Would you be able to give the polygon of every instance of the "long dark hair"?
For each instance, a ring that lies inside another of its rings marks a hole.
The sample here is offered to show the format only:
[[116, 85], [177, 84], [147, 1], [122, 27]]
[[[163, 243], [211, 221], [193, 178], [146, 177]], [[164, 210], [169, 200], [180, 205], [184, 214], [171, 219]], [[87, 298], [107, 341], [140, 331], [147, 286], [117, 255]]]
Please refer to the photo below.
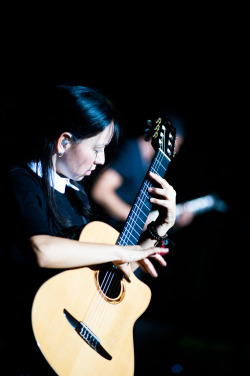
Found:
[[[50, 172], [53, 168], [52, 162], [52, 158], [58, 138], [64, 132], [69, 132], [72, 136], [73, 141], [78, 142], [84, 139], [92, 137], [100, 133], [113, 121], [114, 123], [114, 132], [112, 142], [118, 143], [119, 129], [117, 115], [110, 101], [98, 90], [77, 85], [58, 85], [52, 91], [49, 102], [49, 110], [46, 114], [44, 122], [40, 128], [42, 132], [40, 131], [38, 143], [29, 158], [30, 161], [41, 162], [42, 168], [42, 179], [43, 189], [48, 201], [49, 211], [56, 223], [64, 228], [68, 228], [73, 225], [68, 218], [63, 218], [58, 207], [57, 209], [54, 192], [50, 185]], [[71, 195], [71, 202], [80, 215], [89, 218], [91, 212], [89, 202], [86, 196], [83, 184], [74, 182], [74, 184], [79, 188], [79, 192], [72, 190]]]

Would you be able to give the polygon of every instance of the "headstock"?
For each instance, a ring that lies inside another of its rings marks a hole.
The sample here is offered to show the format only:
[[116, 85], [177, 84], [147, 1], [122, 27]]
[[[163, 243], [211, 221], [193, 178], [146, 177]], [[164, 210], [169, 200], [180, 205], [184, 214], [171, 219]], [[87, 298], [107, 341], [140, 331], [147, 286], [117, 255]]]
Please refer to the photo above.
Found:
[[152, 145], [155, 150], [161, 149], [167, 156], [171, 161], [174, 155], [174, 151], [176, 135], [176, 130], [169, 119], [165, 118], [166, 119], [159, 117], [153, 124], [151, 120], [148, 120], [147, 123], [148, 127], [145, 132], [145, 140], [148, 141], [152, 136]]

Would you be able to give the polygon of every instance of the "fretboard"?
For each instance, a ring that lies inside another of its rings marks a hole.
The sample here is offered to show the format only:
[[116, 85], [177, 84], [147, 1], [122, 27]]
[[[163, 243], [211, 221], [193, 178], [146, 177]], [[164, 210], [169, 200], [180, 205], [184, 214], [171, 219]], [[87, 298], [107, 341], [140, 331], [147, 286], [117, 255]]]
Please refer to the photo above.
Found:
[[149, 200], [150, 196], [148, 192], [148, 188], [152, 186], [151, 182], [148, 178], [148, 172], [151, 171], [163, 177], [164, 177], [168, 167], [170, 160], [162, 150], [158, 148], [158, 151], [155, 156], [151, 164], [137, 196], [132, 207], [123, 229], [117, 242], [118, 245], [136, 245], [138, 242], [140, 237], [149, 213], [151, 209], [152, 205]]

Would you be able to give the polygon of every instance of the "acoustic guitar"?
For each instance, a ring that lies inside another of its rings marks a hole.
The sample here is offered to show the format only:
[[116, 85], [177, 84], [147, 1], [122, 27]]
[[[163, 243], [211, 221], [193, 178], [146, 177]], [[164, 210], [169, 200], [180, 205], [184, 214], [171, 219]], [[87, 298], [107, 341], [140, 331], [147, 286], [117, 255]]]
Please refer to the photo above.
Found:
[[[134, 372], [134, 361], [133, 328], [135, 322], [148, 307], [151, 297], [151, 292], [148, 286], [135, 277], [131, 269], [130, 281], [126, 280], [121, 272], [110, 262], [99, 268], [85, 267], [64, 271], [46, 281], [37, 292], [33, 302], [32, 311], [32, 325], [34, 336], [41, 351], [47, 361], [59, 376], [101, 375], [109, 376], [116, 375], [132, 376]], [[152, 205], [149, 200], [148, 188], [153, 185], [147, 174], [133, 205], [123, 230], [120, 234], [110, 226], [101, 222], [92, 222], [85, 226], [78, 241], [110, 244], [127, 245], [136, 245], [138, 242]], [[147, 138], [152, 138], [152, 144], [156, 152], [149, 169], [163, 177], [169, 164], [173, 157], [176, 132], [170, 121], [159, 118], [151, 127], [146, 130]]]

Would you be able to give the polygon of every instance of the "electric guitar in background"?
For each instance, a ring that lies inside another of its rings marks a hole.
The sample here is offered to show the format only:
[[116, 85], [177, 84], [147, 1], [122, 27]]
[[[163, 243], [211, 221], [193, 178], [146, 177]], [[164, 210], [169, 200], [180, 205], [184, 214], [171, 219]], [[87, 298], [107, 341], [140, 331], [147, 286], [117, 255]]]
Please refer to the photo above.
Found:
[[218, 198], [219, 197], [215, 194], [208, 194], [208, 195], [201, 197], [182, 203], [176, 205], [176, 220], [179, 217], [186, 211], [190, 212], [196, 215], [199, 214], [212, 210], [215, 210], [224, 213], [228, 210], [228, 205], [224, 202]]
[[[95, 375], [116, 376], [132, 376], [134, 372], [133, 326], [138, 317], [146, 310], [151, 298], [151, 292], [148, 286], [136, 278], [131, 270], [129, 283], [120, 271], [110, 262], [99, 268], [83, 267], [62, 272], [45, 282], [38, 291], [34, 299], [32, 309], [32, 325], [35, 338], [40, 349], [47, 361], [57, 374], [61, 376], [91, 376]], [[138, 242], [152, 205], [149, 200], [148, 188], [152, 185], [147, 173], [123, 229], [120, 234], [110, 226], [101, 222], [92, 222], [83, 229], [79, 241], [86, 242], [124, 245], [136, 245]], [[152, 144], [156, 153], [149, 170], [163, 177], [173, 157], [176, 132], [170, 121], [159, 118], [151, 128], [147, 130], [147, 138], [152, 137]]]

